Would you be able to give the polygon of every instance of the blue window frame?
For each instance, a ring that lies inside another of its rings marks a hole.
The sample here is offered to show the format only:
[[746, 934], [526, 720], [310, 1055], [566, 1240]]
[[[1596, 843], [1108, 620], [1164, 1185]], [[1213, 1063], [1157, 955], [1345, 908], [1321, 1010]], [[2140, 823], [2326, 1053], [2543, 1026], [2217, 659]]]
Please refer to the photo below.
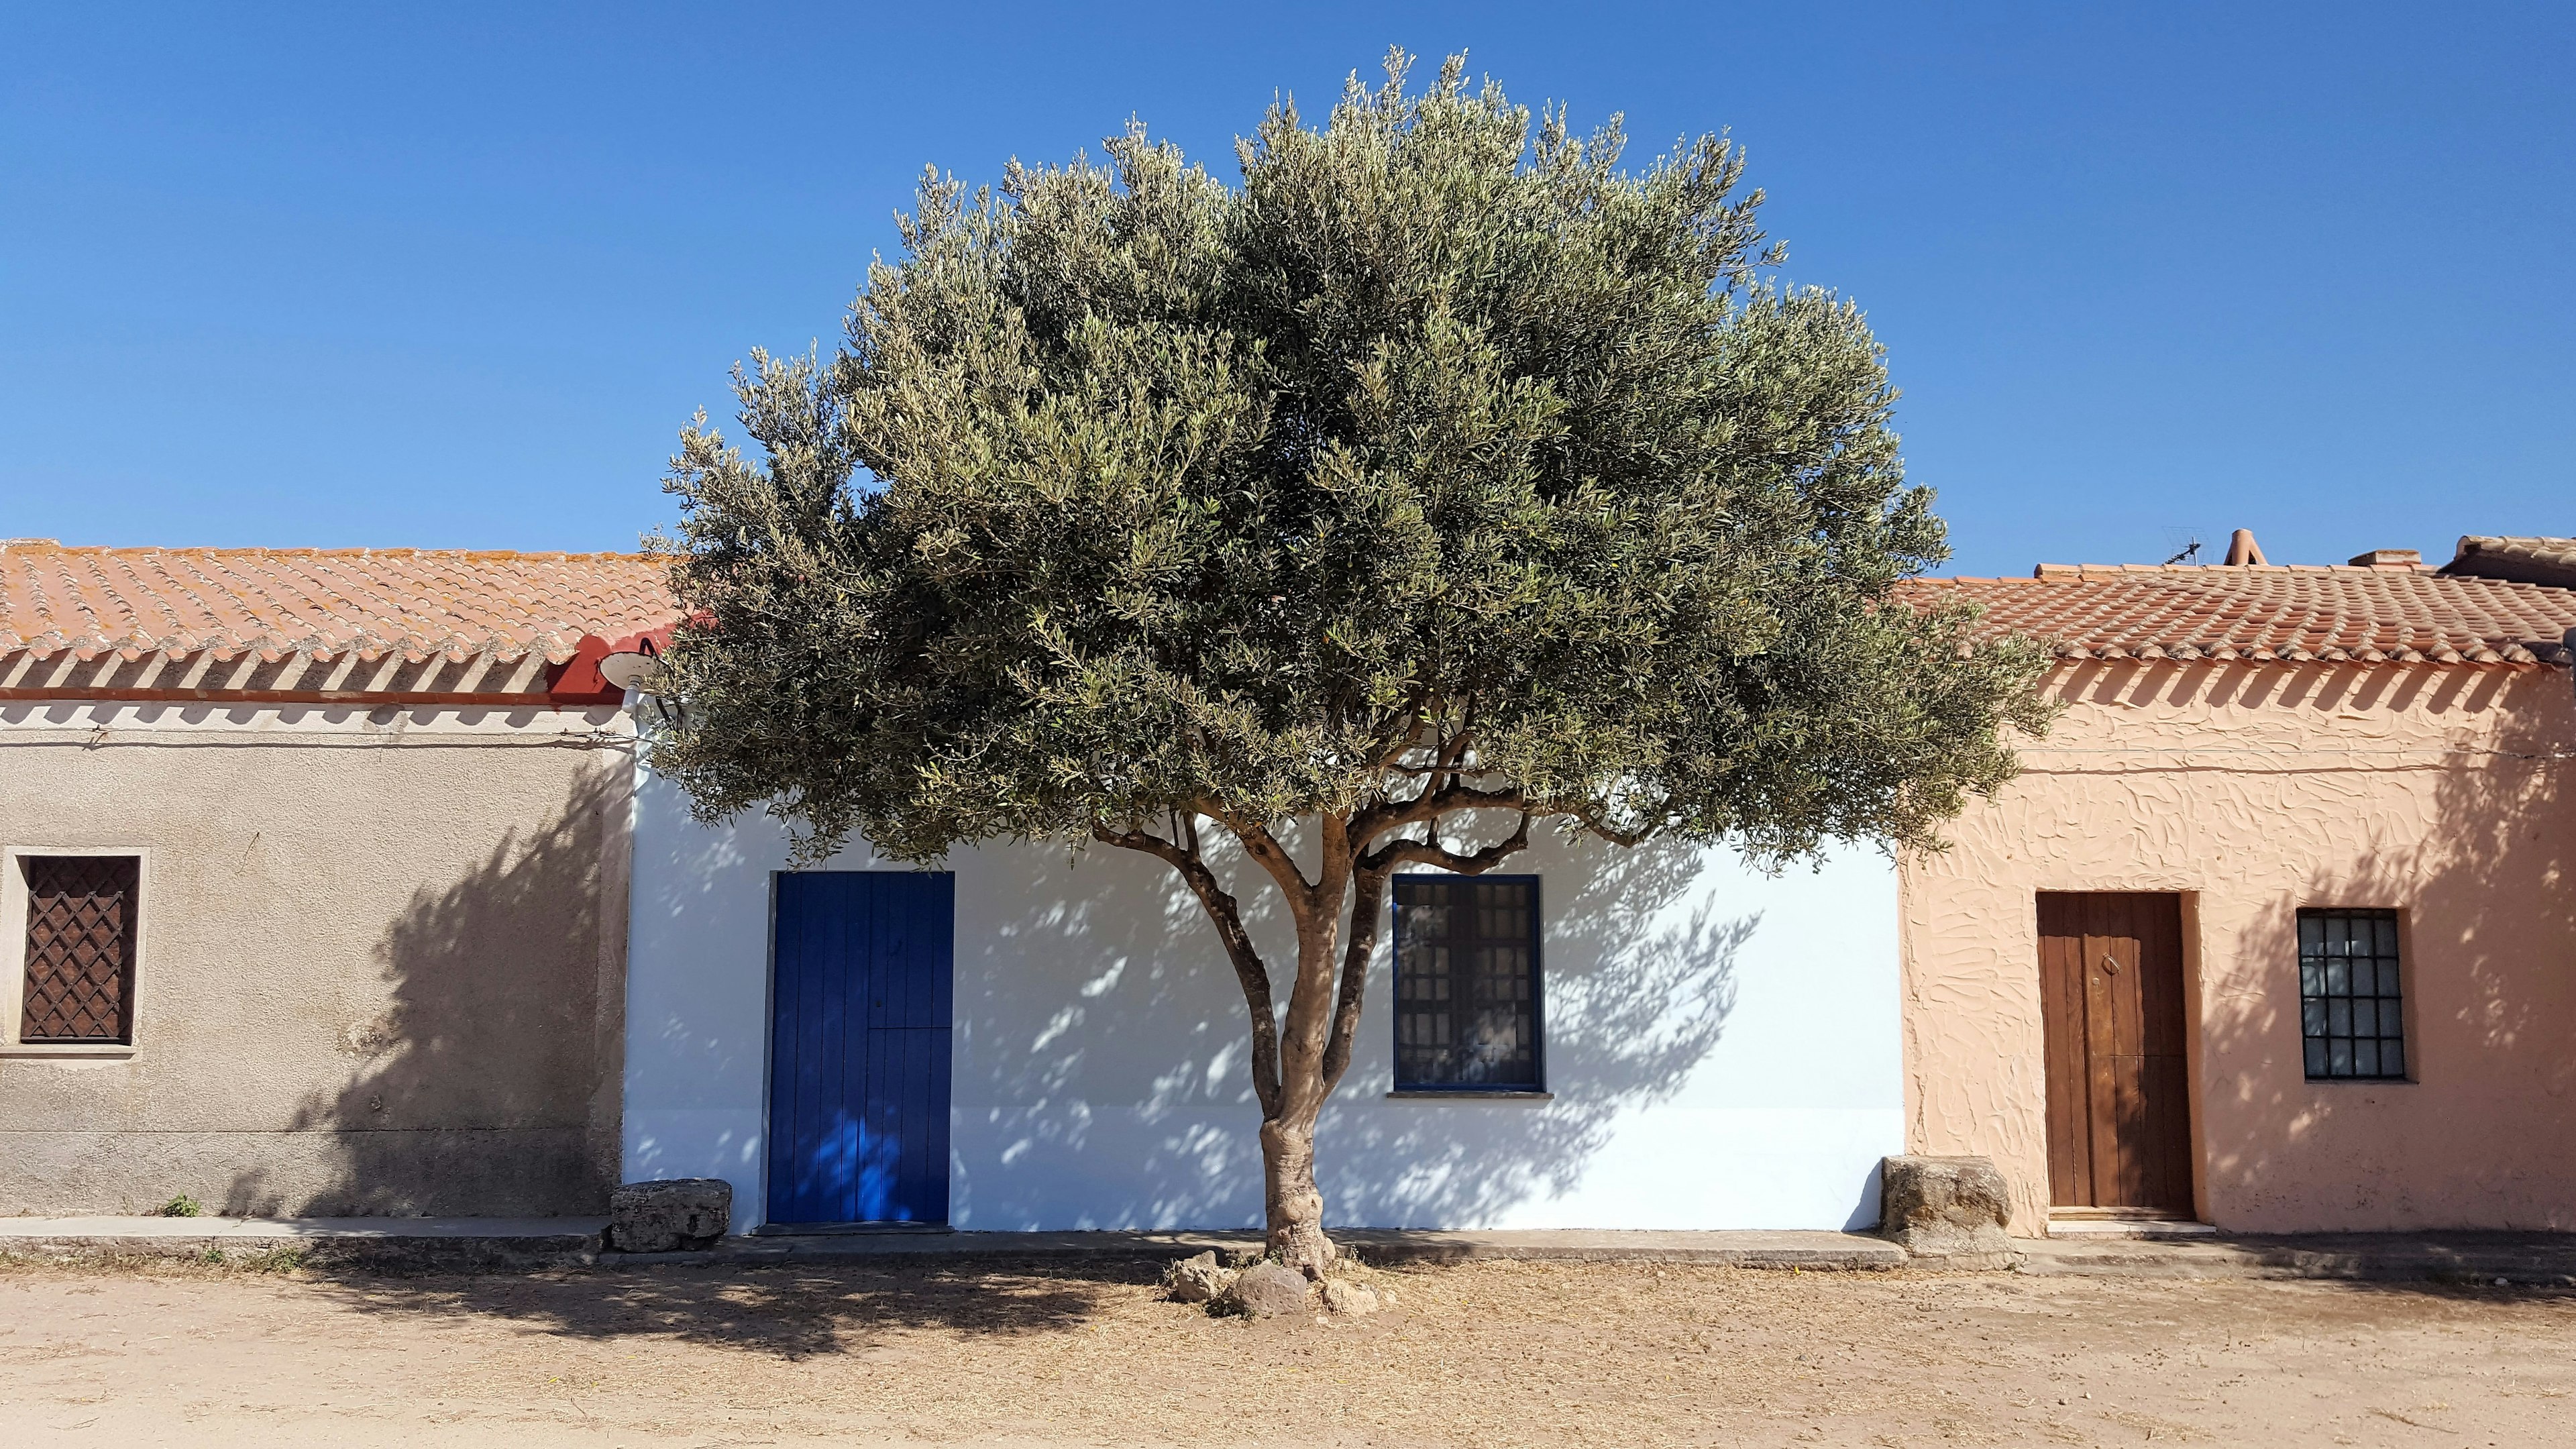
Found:
[[1543, 1090], [1542, 1011], [1539, 876], [1468, 876], [1416, 874], [1396, 877], [1394, 892], [1396, 1090], [1531, 1092]]

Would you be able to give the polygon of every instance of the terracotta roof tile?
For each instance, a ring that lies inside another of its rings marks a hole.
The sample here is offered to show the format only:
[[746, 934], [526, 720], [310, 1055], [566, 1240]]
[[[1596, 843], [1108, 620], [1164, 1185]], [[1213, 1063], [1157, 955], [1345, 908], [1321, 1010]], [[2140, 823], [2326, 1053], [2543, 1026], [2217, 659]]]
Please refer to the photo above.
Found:
[[403, 549], [65, 548], [46, 541], [0, 541], [0, 653], [77, 654], [215, 651], [220, 654], [399, 653], [416, 663], [441, 654], [452, 661], [487, 654], [508, 660], [534, 652], [560, 664], [585, 633], [614, 640], [667, 626], [679, 615], [661, 562], [645, 555]]
[[2023, 632], [2056, 642], [2065, 657], [2385, 661], [2438, 663], [2567, 663], [2567, 632], [2576, 628], [2576, 590], [2450, 574], [2424, 568], [2333, 566], [2044, 565], [2029, 579], [1926, 579], [1908, 584], [1907, 593], [1921, 599], [1965, 598], [1983, 607], [1986, 630]]
[[2482, 577], [2564, 587], [2576, 587], [2576, 538], [2464, 536], [2459, 540], [2455, 557], [2443, 570], [2446, 574]]

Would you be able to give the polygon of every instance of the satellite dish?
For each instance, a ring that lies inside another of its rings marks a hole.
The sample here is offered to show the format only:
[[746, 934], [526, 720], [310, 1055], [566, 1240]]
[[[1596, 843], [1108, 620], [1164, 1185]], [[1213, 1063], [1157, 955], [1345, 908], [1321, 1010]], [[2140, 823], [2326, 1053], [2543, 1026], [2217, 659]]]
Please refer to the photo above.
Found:
[[637, 689], [656, 663], [654, 655], [638, 652], [620, 652], [610, 654], [601, 659], [598, 666], [601, 676], [611, 685], [624, 690]]

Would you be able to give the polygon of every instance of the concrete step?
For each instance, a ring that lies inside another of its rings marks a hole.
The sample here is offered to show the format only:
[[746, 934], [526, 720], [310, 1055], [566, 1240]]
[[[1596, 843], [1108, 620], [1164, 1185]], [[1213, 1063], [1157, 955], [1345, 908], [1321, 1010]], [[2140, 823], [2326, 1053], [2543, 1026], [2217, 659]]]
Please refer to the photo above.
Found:
[[2442, 1282], [2466, 1285], [2576, 1287], [2576, 1233], [2445, 1232], [2400, 1234], [2213, 1235], [2193, 1238], [2058, 1237], [2015, 1240], [2024, 1257], [2022, 1272], [2041, 1274]]

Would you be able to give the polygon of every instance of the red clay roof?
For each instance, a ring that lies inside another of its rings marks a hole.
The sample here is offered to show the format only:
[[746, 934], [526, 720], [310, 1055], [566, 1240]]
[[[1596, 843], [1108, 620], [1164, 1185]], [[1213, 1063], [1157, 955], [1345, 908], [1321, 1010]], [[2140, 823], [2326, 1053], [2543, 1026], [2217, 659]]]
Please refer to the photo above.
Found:
[[63, 547], [47, 541], [0, 541], [0, 654], [23, 651], [42, 657], [68, 650], [85, 659], [104, 653], [336, 654], [520, 658], [534, 651], [560, 664], [585, 634], [613, 640], [666, 626], [679, 617], [662, 562], [645, 555], [406, 549], [264, 549]]
[[2576, 627], [2576, 590], [2446, 574], [2420, 567], [2292, 566], [2042, 565], [2031, 579], [1920, 579], [1907, 589], [1923, 599], [1963, 597], [1983, 606], [1986, 630], [2022, 632], [2055, 642], [2062, 658], [2307, 659], [2489, 664], [2567, 663], [2566, 634]]
[[2454, 560], [2442, 570], [2449, 574], [2492, 578], [2562, 587], [2576, 587], [2576, 538], [2467, 536], [2460, 538]]

